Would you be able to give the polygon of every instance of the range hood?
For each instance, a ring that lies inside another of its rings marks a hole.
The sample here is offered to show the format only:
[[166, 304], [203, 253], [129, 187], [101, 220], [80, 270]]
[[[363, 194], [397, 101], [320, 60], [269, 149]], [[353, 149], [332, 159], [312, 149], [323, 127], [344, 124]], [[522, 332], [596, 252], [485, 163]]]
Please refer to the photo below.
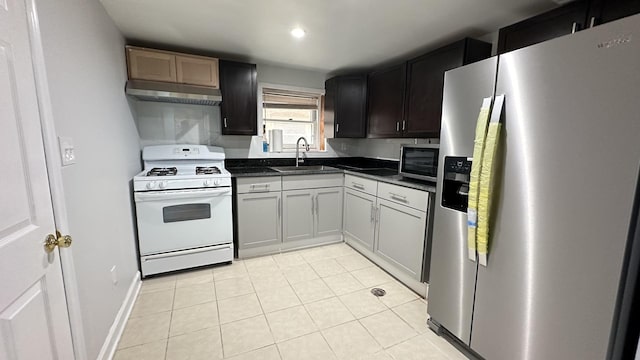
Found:
[[135, 80], [129, 80], [126, 84], [126, 94], [143, 101], [164, 102], [203, 105], [219, 105], [222, 100], [221, 90], [204, 87], [181, 84], [151, 81]]

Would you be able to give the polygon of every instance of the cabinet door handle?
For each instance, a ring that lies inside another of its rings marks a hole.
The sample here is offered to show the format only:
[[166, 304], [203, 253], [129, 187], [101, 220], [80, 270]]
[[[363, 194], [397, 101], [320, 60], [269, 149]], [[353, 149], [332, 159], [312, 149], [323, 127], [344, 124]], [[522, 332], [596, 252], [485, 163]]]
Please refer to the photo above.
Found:
[[576, 33], [574, 32], [581, 30], [579, 29], [580, 25], [576, 22], [573, 22], [572, 27], [571, 34]]
[[339, 131], [339, 123], [337, 123], [336, 126], [336, 133], [340, 132]]
[[319, 199], [318, 195], [316, 195], [315, 200], [316, 215], [319, 216]]
[[396, 132], [399, 132], [400, 130], [400, 122], [396, 122]]
[[595, 26], [596, 21], [596, 17], [591, 17], [589, 27], [591, 28]]
[[403, 120], [402, 123], [402, 130], [405, 131], [406, 127], [406, 120]]
[[282, 198], [280, 198], [278, 199], [277, 210], [278, 220], [280, 220], [282, 216]]
[[225, 116], [223, 119], [224, 127], [227, 128], [227, 119]]
[[375, 222], [378, 223], [379, 221], [381, 209], [380, 207], [376, 207], [375, 212]]
[[311, 200], [311, 210], [312, 214], [315, 214], [315, 207], [314, 198], [312, 195]]
[[373, 222], [375, 221], [375, 217], [376, 211], [375, 205], [372, 204], [371, 206], [370, 217], [370, 222], [374, 223]]

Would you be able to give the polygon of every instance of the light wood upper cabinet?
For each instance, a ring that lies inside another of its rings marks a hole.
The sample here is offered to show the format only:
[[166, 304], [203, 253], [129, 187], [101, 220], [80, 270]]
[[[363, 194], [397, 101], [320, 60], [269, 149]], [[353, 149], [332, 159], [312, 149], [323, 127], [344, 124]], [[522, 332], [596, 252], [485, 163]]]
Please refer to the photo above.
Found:
[[218, 63], [218, 59], [205, 57], [177, 55], [176, 57], [177, 75], [177, 82], [187, 84], [219, 88]]
[[187, 84], [215, 88], [219, 88], [219, 80], [218, 59], [209, 57], [190, 55], [159, 50], [126, 46], [129, 79], [158, 81]]
[[177, 82], [176, 57], [174, 54], [152, 50], [131, 47], [127, 47], [128, 67], [128, 74], [130, 79], [151, 80], [156, 81], [173, 82]]

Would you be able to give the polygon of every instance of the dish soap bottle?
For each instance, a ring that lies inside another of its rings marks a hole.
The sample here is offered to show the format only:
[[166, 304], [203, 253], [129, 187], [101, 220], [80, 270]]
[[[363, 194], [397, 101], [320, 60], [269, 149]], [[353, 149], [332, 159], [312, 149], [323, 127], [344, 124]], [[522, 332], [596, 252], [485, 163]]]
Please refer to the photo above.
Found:
[[268, 152], [269, 145], [267, 139], [266, 128], [266, 124], [263, 124], [263, 141], [262, 143], [263, 147], [263, 151], [264, 153]]

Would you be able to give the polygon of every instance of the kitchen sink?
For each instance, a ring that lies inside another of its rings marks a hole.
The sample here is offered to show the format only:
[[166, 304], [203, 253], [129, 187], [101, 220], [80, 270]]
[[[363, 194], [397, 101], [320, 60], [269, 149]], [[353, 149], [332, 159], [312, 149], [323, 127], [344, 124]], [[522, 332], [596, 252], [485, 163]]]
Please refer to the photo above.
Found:
[[270, 168], [279, 172], [313, 172], [332, 171], [330, 172], [340, 171], [340, 169], [328, 166], [322, 165], [315, 166], [298, 166], [300, 167], [292, 166], [286, 166], [272, 167]]

